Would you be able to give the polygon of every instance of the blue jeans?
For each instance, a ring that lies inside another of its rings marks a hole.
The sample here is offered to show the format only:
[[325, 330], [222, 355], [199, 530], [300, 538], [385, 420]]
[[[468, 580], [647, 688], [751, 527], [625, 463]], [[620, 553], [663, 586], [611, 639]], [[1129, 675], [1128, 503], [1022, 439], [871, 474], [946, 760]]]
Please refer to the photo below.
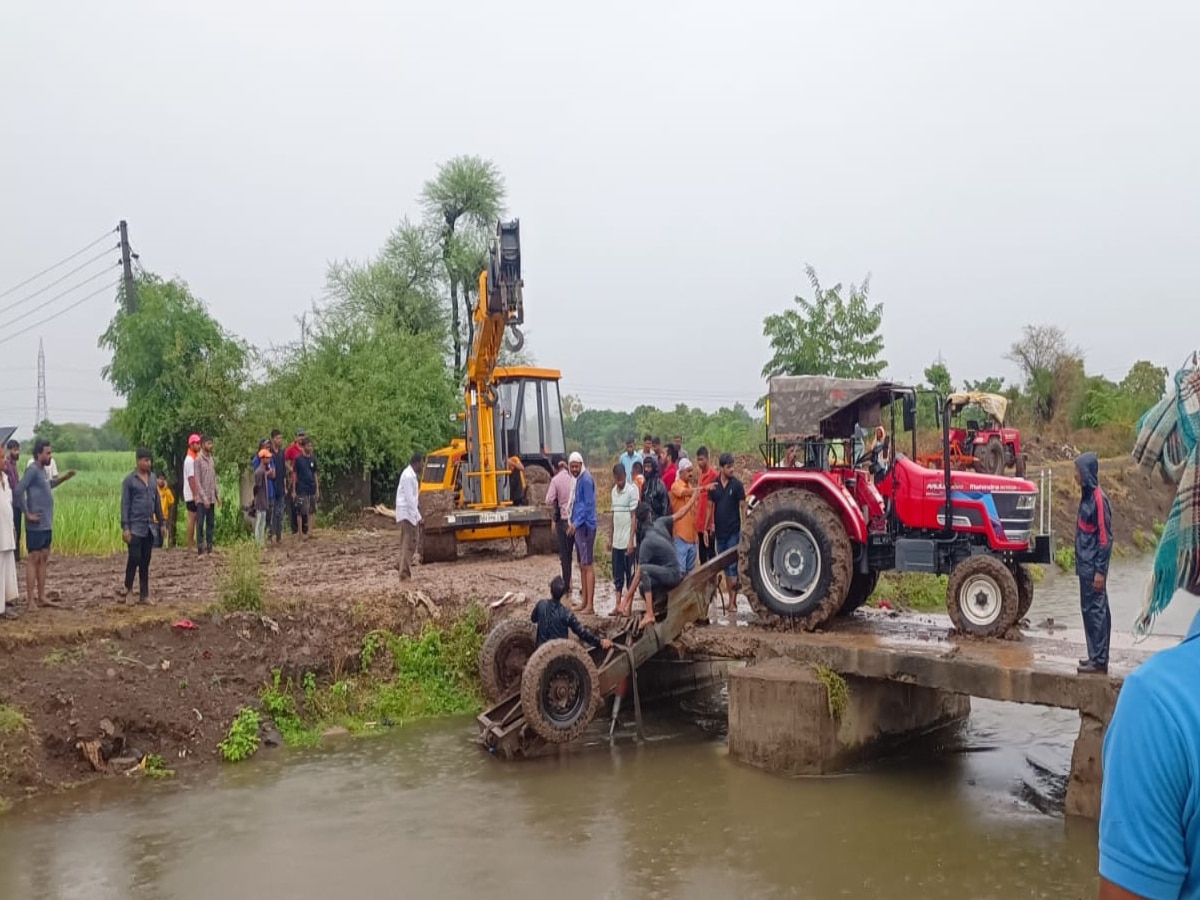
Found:
[[[716, 537], [716, 548], [717, 556], [730, 549], [736, 548], [740, 540], [740, 535], [734, 534], [727, 537]], [[725, 573], [728, 579], [734, 583], [737, 583], [738, 577], [738, 566], [736, 560], [725, 568]]]
[[674, 537], [674, 546], [681, 571], [685, 576], [692, 571], [695, 567], [697, 559], [697, 549], [695, 543], [686, 541], [678, 537]]

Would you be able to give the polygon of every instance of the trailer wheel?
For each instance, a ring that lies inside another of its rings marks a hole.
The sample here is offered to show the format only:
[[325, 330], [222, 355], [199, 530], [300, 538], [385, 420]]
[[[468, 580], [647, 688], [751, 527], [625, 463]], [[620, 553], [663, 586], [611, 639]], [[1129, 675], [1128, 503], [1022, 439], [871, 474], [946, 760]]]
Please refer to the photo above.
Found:
[[867, 602], [878, 583], [879, 573], [876, 571], [868, 573], [854, 572], [851, 581], [849, 591], [838, 612], [838, 616], [848, 616]]
[[497, 703], [520, 688], [522, 673], [536, 647], [536, 633], [534, 625], [525, 616], [506, 619], [493, 628], [484, 641], [479, 660], [480, 677], [485, 695], [491, 703]]
[[748, 599], [761, 621], [770, 626], [792, 621], [806, 630], [815, 629], [833, 617], [841, 607], [850, 589], [853, 553], [850, 538], [838, 516], [822, 498], [807, 490], [783, 489], [772, 493], [762, 499], [744, 522], [739, 547], [739, 570], [746, 576], [743, 582]]
[[423, 564], [441, 562], [454, 562], [457, 558], [457, 536], [452, 530], [443, 532], [422, 532], [420, 558]]
[[992, 436], [984, 446], [975, 448], [975, 470], [981, 474], [1004, 475], [1006, 461], [1004, 447], [999, 437]]
[[600, 688], [598, 670], [583, 646], [568, 639], [551, 640], [536, 649], [526, 665], [521, 678], [521, 707], [527, 724], [538, 736], [551, 743], [567, 743], [579, 737], [586, 729], [594, 717], [600, 701]]
[[1018, 606], [1017, 621], [1024, 619], [1030, 610], [1033, 601], [1034, 591], [1034, 581], [1032, 572], [1027, 564], [1013, 564], [1010, 569], [1016, 581], [1018, 592]]
[[947, 608], [954, 625], [959, 632], [979, 637], [998, 637], [1003, 635], [1017, 622], [1020, 602], [1017, 582], [1012, 572], [997, 558], [985, 555], [975, 555], [963, 561], [950, 573], [947, 589]]

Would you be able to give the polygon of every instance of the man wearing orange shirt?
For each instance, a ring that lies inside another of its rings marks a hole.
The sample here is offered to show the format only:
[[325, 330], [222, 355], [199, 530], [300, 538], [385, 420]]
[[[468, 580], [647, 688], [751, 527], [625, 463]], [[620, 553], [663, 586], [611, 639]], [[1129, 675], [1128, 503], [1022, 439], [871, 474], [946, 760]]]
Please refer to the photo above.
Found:
[[678, 463], [677, 476], [670, 489], [671, 508], [674, 519], [673, 528], [674, 544], [680, 567], [684, 576], [694, 569], [697, 561], [697, 515], [694, 503], [689, 502], [695, 492], [695, 469], [690, 460], [684, 459]]

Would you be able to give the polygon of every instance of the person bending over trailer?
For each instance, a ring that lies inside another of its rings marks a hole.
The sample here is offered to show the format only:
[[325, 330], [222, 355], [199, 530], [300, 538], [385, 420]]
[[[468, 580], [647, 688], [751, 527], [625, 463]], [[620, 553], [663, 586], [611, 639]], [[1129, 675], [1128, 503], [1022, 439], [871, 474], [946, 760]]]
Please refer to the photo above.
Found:
[[619, 600], [615, 611], [618, 616], [631, 614], [633, 597], [640, 588], [647, 611], [638, 626], [639, 630], [655, 623], [654, 593], [665, 593], [679, 584], [684, 576], [675, 550], [673, 528], [676, 516], [685, 515], [693, 508], [701, 494], [697, 490], [677, 512], [675, 516], [665, 516], [653, 519], [649, 506], [643, 503], [637, 507], [638, 531], [644, 534], [638, 549], [638, 561], [630, 587]]
[[611, 640], [599, 638], [580, 623], [574, 613], [561, 602], [566, 592], [566, 586], [562, 576], [555, 576], [550, 583], [551, 599], [540, 600], [532, 611], [531, 620], [536, 626], [536, 646], [539, 647], [548, 641], [568, 638], [568, 631], [573, 631], [587, 646], [608, 649], [612, 647]]

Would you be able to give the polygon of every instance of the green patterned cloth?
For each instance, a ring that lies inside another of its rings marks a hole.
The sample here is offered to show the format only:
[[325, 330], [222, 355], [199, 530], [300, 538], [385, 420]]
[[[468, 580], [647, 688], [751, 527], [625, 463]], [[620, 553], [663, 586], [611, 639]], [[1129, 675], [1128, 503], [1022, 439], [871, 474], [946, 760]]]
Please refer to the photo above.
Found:
[[1188, 363], [1174, 375], [1174, 390], [1142, 417], [1132, 455], [1144, 472], [1158, 469], [1165, 481], [1177, 485], [1177, 491], [1156, 552], [1152, 577], [1143, 607], [1134, 626], [1134, 633], [1142, 638], [1149, 633], [1155, 619], [1169, 604], [1179, 588], [1200, 594], [1200, 408], [1200, 353], [1194, 353]]

